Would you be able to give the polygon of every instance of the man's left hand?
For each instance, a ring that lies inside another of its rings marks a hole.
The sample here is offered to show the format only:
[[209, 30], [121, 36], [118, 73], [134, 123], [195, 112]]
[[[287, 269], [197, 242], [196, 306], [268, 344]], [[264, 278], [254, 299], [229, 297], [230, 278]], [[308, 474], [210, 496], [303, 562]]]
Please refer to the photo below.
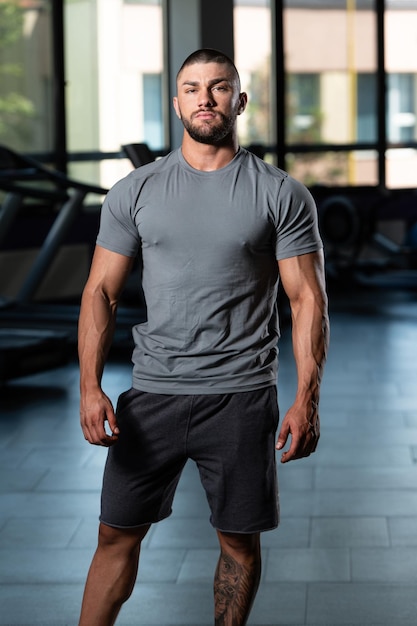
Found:
[[284, 463], [306, 457], [315, 452], [320, 436], [320, 421], [318, 413], [316, 413], [308, 419], [304, 413], [300, 414], [301, 413], [292, 406], [288, 411], [283, 421], [280, 431], [276, 446], [276, 450], [281, 450], [287, 442], [289, 436], [291, 436], [291, 444], [289, 449], [281, 455], [281, 462]]

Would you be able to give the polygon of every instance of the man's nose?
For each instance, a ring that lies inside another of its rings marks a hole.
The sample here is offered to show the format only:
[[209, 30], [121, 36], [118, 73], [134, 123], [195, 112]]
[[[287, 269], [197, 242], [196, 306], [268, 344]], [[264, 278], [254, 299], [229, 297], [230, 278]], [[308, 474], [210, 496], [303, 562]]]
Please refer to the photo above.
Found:
[[215, 102], [212, 93], [209, 89], [207, 89], [201, 91], [199, 102], [199, 106], [203, 106], [210, 107], [214, 106]]

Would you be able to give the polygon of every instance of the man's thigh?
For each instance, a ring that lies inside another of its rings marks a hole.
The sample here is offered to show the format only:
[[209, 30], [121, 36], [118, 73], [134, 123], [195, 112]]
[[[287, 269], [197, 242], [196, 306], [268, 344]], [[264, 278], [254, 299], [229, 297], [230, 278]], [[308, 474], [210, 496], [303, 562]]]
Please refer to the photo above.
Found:
[[196, 461], [211, 510], [211, 522], [216, 529], [227, 532], [253, 533], [275, 528], [279, 521], [278, 492], [275, 441], [279, 418], [276, 387], [268, 387], [257, 391], [214, 396], [200, 396], [195, 399], [188, 441], [188, 454]]

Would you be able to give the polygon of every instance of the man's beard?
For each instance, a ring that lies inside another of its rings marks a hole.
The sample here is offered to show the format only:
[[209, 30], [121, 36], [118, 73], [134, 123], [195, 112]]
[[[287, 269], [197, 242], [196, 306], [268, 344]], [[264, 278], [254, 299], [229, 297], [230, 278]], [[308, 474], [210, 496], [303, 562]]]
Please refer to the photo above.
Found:
[[212, 145], [220, 145], [226, 137], [232, 132], [234, 125], [236, 119], [234, 115], [227, 116], [221, 113], [217, 113], [221, 118], [221, 123], [217, 125], [204, 124], [198, 127], [194, 125], [191, 120], [181, 117], [185, 130], [187, 131], [191, 138], [200, 143]]

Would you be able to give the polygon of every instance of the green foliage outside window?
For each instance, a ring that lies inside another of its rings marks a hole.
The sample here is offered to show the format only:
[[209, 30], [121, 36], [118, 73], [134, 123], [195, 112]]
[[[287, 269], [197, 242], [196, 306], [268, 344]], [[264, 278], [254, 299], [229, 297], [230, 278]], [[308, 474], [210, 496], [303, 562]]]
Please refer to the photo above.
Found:
[[23, 12], [17, 2], [2, 2], [0, 6], [0, 142], [16, 149], [22, 149], [30, 138], [31, 126], [30, 121], [35, 116], [34, 104], [20, 92], [24, 76], [24, 63], [16, 60], [22, 39], [23, 27]]

